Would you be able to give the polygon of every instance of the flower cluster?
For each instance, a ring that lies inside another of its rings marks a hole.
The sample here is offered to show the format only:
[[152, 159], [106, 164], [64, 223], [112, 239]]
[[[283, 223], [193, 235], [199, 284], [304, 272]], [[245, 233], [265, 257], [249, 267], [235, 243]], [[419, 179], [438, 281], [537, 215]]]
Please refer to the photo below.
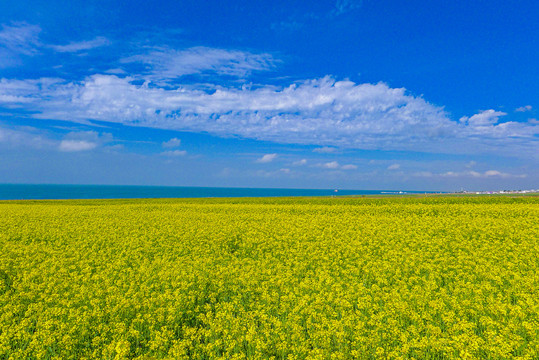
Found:
[[434, 197], [430, 198], [330, 198], [50, 201], [0, 202], [0, 359], [420, 359], [536, 359], [539, 355], [539, 199], [531, 197], [511, 198]]

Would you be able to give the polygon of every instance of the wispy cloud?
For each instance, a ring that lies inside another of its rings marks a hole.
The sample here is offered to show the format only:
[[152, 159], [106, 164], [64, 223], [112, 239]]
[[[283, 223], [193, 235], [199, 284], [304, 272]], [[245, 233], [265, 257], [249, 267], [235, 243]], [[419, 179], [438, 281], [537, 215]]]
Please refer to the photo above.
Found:
[[52, 78], [40, 78], [42, 79], [20, 80], [16, 80], [0, 79], [0, 105], [12, 108], [18, 108], [23, 107], [27, 104], [36, 103], [40, 98], [40, 90], [55, 92], [58, 88], [55, 86], [63, 80]]
[[181, 144], [181, 140], [177, 138], [173, 138], [167, 141], [162, 143], [162, 146], [165, 148], [172, 148], [179, 147]]
[[330, 161], [332, 162], [320, 163], [314, 166], [332, 170], [356, 170], [357, 166], [353, 164], [349, 164], [341, 165], [336, 161]]
[[55, 145], [55, 141], [48, 138], [43, 131], [32, 127], [19, 127], [11, 128], [0, 125], [0, 146], [4, 146], [16, 148], [35, 149], [51, 148]]
[[109, 74], [122, 75], [126, 74], [127, 72], [124, 70], [120, 68], [113, 68], [105, 71], [105, 73]]
[[393, 164], [391, 165], [390, 165], [386, 168], [389, 170], [396, 170], [400, 169], [401, 165], [400, 167], [400, 164]]
[[31, 55], [36, 53], [39, 42], [38, 36], [41, 31], [40, 27], [36, 25], [32, 25], [22, 22], [16, 22], [9, 25], [3, 24], [0, 33], [0, 46], [11, 51], [16, 54], [20, 54]]
[[531, 105], [527, 105], [525, 106], [519, 107], [514, 110], [517, 112], [525, 112], [530, 111], [532, 110], [532, 106]]
[[257, 171], [253, 174], [259, 177], [270, 178], [279, 178], [292, 176], [293, 172], [290, 169], [286, 168], [282, 168], [277, 170], [271, 171], [263, 170], [261, 169]]
[[124, 63], [142, 63], [150, 67], [149, 73], [145, 76], [155, 81], [159, 81], [167, 79], [174, 79], [186, 75], [204, 73], [215, 73], [221, 75], [226, 75], [243, 78], [255, 71], [265, 71], [273, 69], [278, 61], [272, 55], [265, 53], [258, 54], [245, 51], [220, 49], [204, 47], [195, 47], [181, 50], [166, 48], [156, 48], [144, 54], [138, 54], [120, 60]]
[[334, 147], [330, 147], [324, 146], [326, 147], [322, 147], [313, 149], [313, 152], [320, 153], [334, 153], [338, 151], [338, 149]]
[[91, 40], [81, 41], [75, 42], [71, 42], [65, 45], [50, 45], [51, 48], [58, 52], [78, 52], [95, 48], [111, 44], [110, 40], [104, 37], [99, 36]]
[[525, 174], [512, 174], [503, 172], [496, 170], [488, 170], [483, 172], [479, 172], [470, 170], [468, 171], [450, 171], [442, 173], [434, 173], [426, 171], [414, 173], [415, 176], [424, 177], [436, 177], [455, 178], [460, 177], [483, 178], [525, 178], [528, 176]]
[[332, 12], [333, 15], [339, 15], [358, 9], [362, 6], [362, 0], [337, 0], [335, 4], [335, 8]]
[[308, 161], [306, 160], [308, 159], [302, 159], [297, 161], [296, 161], [291, 164], [294, 166], [301, 166], [306, 165]]
[[0, 68], [10, 67], [19, 64], [21, 55], [30, 56], [38, 53], [39, 41], [38, 37], [41, 30], [39, 26], [29, 24], [22, 22], [15, 22], [8, 25], [6, 24], [2, 25], [2, 29], [0, 31]]
[[26, 126], [8, 127], [0, 125], [0, 146], [5, 146], [17, 148], [46, 150], [50, 151], [75, 152], [92, 150], [107, 144], [113, 141], [112, 135], [108, 133], [99, 133], [95, 131], [79, 131], [67, 133], [62, 139], [58, 139], [44, 130]]
[[300, 21], [291, 19], [291, 20], [272, 23], [270, 27], [271, 27], [272, 30], [289, 31], [296, 31], [304, 27], [304, 23]]
[[99, 47], [112, 43], [106, 37], [97, 37], [91, 40], [72, 42], [64, 45], [48, 44], [41, 41], [39, 37], [41, 30], [40, 26], [23, 22], [11, 22], [13, 23], [1, 25], [0, 36], [0, 68], [18, 65], [21, 63], [21, 56], [34, 56], [40, 54], [44, 54], [46, 49], [51, 49], [57, 52], [65, 52], [74, 53]]
[[169, 150], [171, 151], [166, 151], [161, 153], [162, 155], [167, 156], [177, 157], [180, 156], [185, 156], [187, 153], [187, 151], [183, 150]]
[[275, 153], [271, 154], [266, 154], [256, 160], [257, 163], [268, 163], [273, 161], [278, 155]]

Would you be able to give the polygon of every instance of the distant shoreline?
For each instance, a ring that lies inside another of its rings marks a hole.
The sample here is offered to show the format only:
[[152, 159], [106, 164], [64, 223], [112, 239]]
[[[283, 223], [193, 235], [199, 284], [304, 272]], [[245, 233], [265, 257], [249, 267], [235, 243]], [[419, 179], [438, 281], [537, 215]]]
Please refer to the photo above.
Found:
[[394, 196], [433, 193], [424, 191], [376, 190], [306, 189], [274, 188], [198, 187], [151, 186], [121, 185], [67, 185], [45, 184], [0, 184], [0, 200], [31, 200], [80, 199], [103, 199], [168, 198], [188, 198], [263, 197], [332, 196], [356, 196], [383, 195]]
[[252, 198], [259, 197], [263, 198], [280, 197], [393, 197], [446, 196], [458, 196], [505, 195], [522, 196], [526, 195], [537, 196], [539, 191], [529, 190], [481, 192], [456, 192], [422, 191], [378, 190], [303, 189], [271, 188], [241, 188], [199, 187], [152, 186], [116, 185], [69, 185], [39, 184], [0, 184], [0, 200], [67, 200], [100, 199], [170, 199], [193, 198]]

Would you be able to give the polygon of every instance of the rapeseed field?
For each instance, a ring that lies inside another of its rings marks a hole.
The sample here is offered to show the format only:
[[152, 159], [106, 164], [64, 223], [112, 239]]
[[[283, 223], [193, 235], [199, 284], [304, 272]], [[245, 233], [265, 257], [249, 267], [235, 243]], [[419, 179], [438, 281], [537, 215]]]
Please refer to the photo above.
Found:
[[530, 197], [433, 197], [425, 198], [327, 198], [43, 201], [0, 202], [0, 359], [539, 359], [539, 199]]

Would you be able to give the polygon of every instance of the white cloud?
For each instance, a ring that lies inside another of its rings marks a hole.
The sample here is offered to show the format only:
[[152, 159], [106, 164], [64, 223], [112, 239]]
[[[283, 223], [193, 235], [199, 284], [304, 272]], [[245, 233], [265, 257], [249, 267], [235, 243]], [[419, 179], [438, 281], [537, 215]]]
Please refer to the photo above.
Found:
[[527, 105], [525, 106], [519, 107], [514, 110], [517, 112], [525, 112], [530, 111], [532, 110], [532, 106], [531, 105]]
[[297, 166], [302, 166], [307, 164], [307, 160], [306, 159], [302, 159], [297, 161], [296, 161], [292, 163], [292, 165]]
[[266, 154], [264, 155], [260, 158], [255, 161], [258, 163], [268, 163], [273, 161], [278, 155], [274, 153], [272, 154]]
[[505, 174], [499, 171], [495, 170], [487, 170], [489, 171], [485, 171], [484, 176], [505, 176], [510, 176], [510, 174]]
[[162, 155], [175, 157], [187, 155], [187, 151], [181, 150], [172, 150], [170, 151], [166, 151], [161, 153]]
[[69, 152], [75, 152], [91, 150], [97, 147], [98, 144], [96, 143], [84, 140], [63, 140], [60, 142], [59, 149], [60, 151]]
[[164, 48], [155, 49], [145, 54], [141, 54], [122, 59], [122, 63], [142, 63], [152, 67], [148, 77], [155, 81], [160, 81], [166, 79], [172, 79], [186, 75], [208, 72], [238, 77], [244, 77], [255, 71], [266, 71], [272, 69], [278, 61], [271, 55], [266, 53], [256, 54], [244, 51], [222, 49], [203, 47], [195, 47], [187, 49], [179, 50]]
[[337, 151], [338, 149], [334, 147], [330, 147], [324, 146], [326, 147], [317, 148], [313, 149], [313, 152], [322, 153], [333, 153]]
[[329, 162], [321, 164], [320, 166], [329, 169], [335, 169], [339, 168], [339, 163], [336, 161], [331, 161], [333, 162]]
[[482, 175], [481, 174], [475, 171], [457, 172], [449, 171], [442, 174], [439, 174], [439, 176], [444, 177], [455, 177], [468, 176], [479, 177]]
[[0, 106], [23, 108], [37, 118], [86, 122], [90, 119], [136, 126], [209, 133], [219, 136], [233, 136], [285, 143], [315, 145], [331, 148], [340, 147], [385, 150], [410, 150], [417, 151], [471, 153], [499, 151], [500, 145], [516, 154], [536, 153], [538, 128], [535, 123], [497, 122], [505, 113], [492, 110], [486, 110], [457, 122], [450, 120], [442, 108], [430, 104], [420, 97], [409, 96], [404, 89], [389, 88], [386, 84], [356, 84], [350, 81], [336, 81], [330, 77], [296, 83], [284, 88], [265, 86], [254, 88], [215, 87], [213, 91], [204, 91], [192, 86], [181, 86], [176, 89], [133, 83], [133, 78], [122, 78], [112, 75], [94, 75], [79, 83], [71, 83], [56, 79], [20, 80], [0, 79]]
[[466, 168], [470, 168], [474, 167], [477, 163], [475, 161], [472, 161], [468, 162], [465, 166]]
[[337, 161], [330, 161], [332, 162], [320, 163], [314, 166], [318, 167], [333, 170], [353, 170], [357, 169], [357, 166], [353, 164], [346, 164], [341, 166]]
[[400, 168], [400, 164], [393, 164], [389, 166], [386, 168], [389, 170], [396, 170]]
[[51, 48], [58, 52], [77, 52], [85, 50], [89, 50], [95, 48], [107, 45], [111, 43], [108, 39], [104, 37], [99, 36], [91, 40], [75, 42], [71, 42], [65, 45], [50, 45]]
[[162, 146], [165, 148], [172, 148], [179, 147], [181, 144], [181, 140], [177, 138], [173, 138], [167, 141], [162, 143]]
[[99, 146], [112, 141], [113, 139], [111, 134], [107, 133], [100, 133], [93, 131], [82, 131], [80, 132], [72, 132], [65, 135], [64, 139], [60, 141], [58, 148], [60, 151], [67, 152], [75, 152], [93, 150]]
[[466, 123], [471, 126], [475, 127], [488, 126], [493, 125], [497, 123], [499, 119], [499, 117], [507, 115], [507, 113], [490, 109], [491, 110], [485, 110], [481, 112], [470, 117], [462, 117], [459, 122]]
[[[161, 128], [206, 131], [219, 135], [237, 135], [245, 137], [289, 143], [344, 145], [355, 147], [377, 148], [386, 145], [395, 144], [394, 140], [420, 136], [429, 137], [431, 128], [451, 130], [452, 123], [446, 118], [442, 110], [429, 104], [422, 99], [406, 95], [404, 89], [393, 89], [384, 84], [355, 84], [349, 81], [336, 81], [328, 77], [304, 82], [281, 89], [270, 86], [254, 89], [218, 88], [212, 93], [186, 87], [171, 90], [132, 84], [130, 78], [121, 78], [111, 75], [95, 75], [80, 83], [42, 85], [38, 92], [36, 81], [30, 81], [33, 86], [20, 101], [34, 101], [33, 110], [40, 111], [34, 117], [80, 121], [90, 119]], [[5, 85], [0, 88], [0, 93], [10, 94], [6, 86], [11, 80], [5, 80]]]
[[124, 150], [125, 149], [125, 145], [121, 144], [114, 144], [116, 145], [107, 146], [106, 149], [109, 150], [116, 151], [120, 150]]

